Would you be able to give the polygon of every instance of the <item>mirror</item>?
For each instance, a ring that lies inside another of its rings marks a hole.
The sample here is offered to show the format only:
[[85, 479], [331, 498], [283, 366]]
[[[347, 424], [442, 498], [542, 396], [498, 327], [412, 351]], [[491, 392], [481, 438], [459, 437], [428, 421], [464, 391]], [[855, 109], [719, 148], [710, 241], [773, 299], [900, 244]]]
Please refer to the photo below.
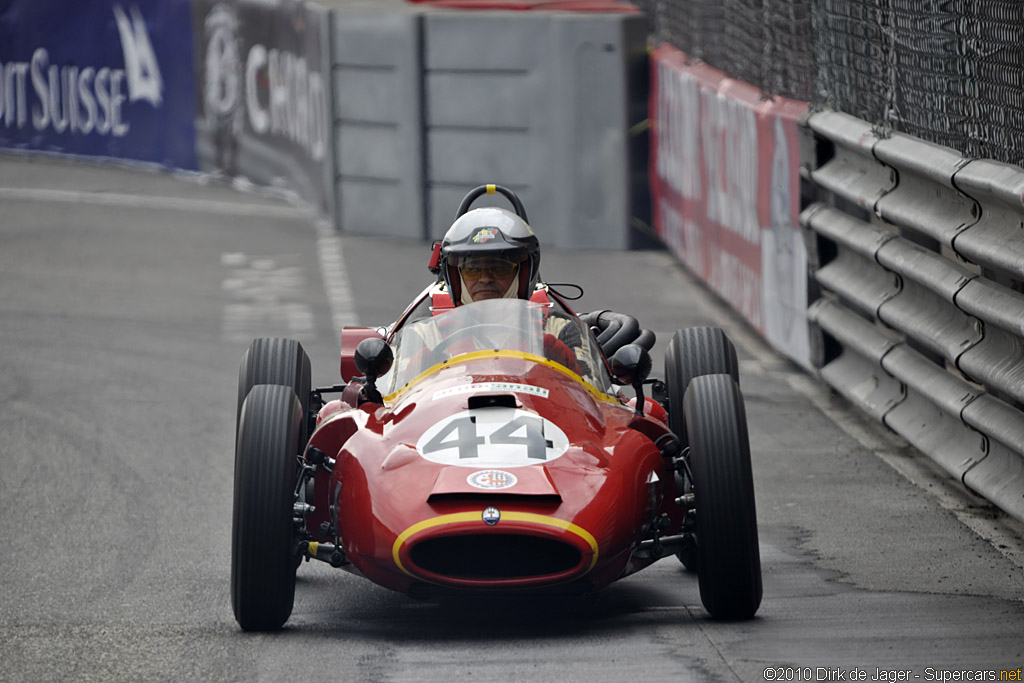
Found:
[[391, 347], [382, 339], [378, 337], [371, 337], [361, 341], [357, 346], [354, 353], [354, 360], [357, 370], [362, 373], [369, 380], [373, 380], [389, 371], [392, 365], [394, 357]]
[[617, 381], [624, 385], [636, 386], [642, 384], [650, 374], [652, 367], [652, 362], [649, 352], [643, 347], [637, 344], [627, 344], [616, 351], [610, 360], [611, 370]]

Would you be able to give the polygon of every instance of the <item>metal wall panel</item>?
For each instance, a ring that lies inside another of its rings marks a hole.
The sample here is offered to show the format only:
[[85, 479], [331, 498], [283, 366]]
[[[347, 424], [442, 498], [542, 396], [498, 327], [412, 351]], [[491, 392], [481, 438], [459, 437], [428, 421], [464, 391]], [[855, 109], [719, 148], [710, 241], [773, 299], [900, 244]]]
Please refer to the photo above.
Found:
[[873, 148], [873, 154], [884, 164], [898, 170], [898, 184], [876, 203], [875, 209], [879, 217], [888, 222], [930, 237], [950, 247], [955, 236], [975, 222], [979, 213], [979, 208], [976, 202], [956, 190], [952, 182], [953, 175], [967, 162], [964, 158], [952, 150], [911, 138], [905, 135], [894, 134], [891, 138], [878, 141]]
[[976, 264], [983, 264], [999, 270], [1018, 280], [1024, 280], [1024, 206], [1021, 201], [1024, 196], [1024, 174], [1020, 167], [987, 160], [973, 160], [957, 172], [953, 178], [953, 183], [959, 190], [979, 203], [982, 207], [980, 216], [976, 223], [956, 237], [952, 246], [960, 256]]
[[887, 242], [879, 251], [877, 257], [881, 265], [900, 276], [901, 286], [898, 294], [885, 302], [878, 310], [878, 318], [917, 341], [921, 345], [953, 362], [965, 351], [981, 339], [980, 331], [975, 328], [972, 319], [953, 305], [955, 296], [973, 276], [961, 267], [924, 248], [900, 238]]
[[885, 194], [895, 187], [897, 180], [895, 172], [878, 161], [873, 155], [872, 150], [878, 139], [868, 124], [851, 116], [836, 112], [823, 112], [808, 118], [808, 125], [819, 139], [830, 141], [834, 148], [830, 161], [811, 171], [811, 177], [816, 184], [869, 211], [874, 211], [875, 203]]
[[[864, 121], [829, 112], [807, 116], [804, 173], [817, 186], [820, 199], [802, 213], [802, 224], [818, 241], [812, 276], [822, 289], [822, 298], [811, 304], [807, 316], [834, 342], [831, 353], [821, 357], [820, 376], [844, 396], [908, 440], [976, 492], [1024, 521], [1024, 293], [1024, 169], [990, 161], [965, 159], [953, 151], [901, 135], [878, 140]], [[864, 210], [877, 224], [863, 222]]]
[[842, 345], [842, 351], [838, 357], [821, 369], [821, 376], [846, 398], [877, 420], [881, 420], [896, 405], [904, 399], [906, 392], [900, 382], [882, 369], [881, 359], [899, 343], [861, 317], [847, 310], [837, 303], [820, 298], [808, 310], [809, 319]]
[[834, 246], [837, 252], [834, 259], [816, 269], [812, 276], [826, 289], [835, 292], [868, 316], [875, 316], [882, 303], [898, 294], [900, 285], [899, 279], [884, 269], [876, 260], [876, 255], [883, 245], [896, 237], [893, 233], [856, 219], [842, 212], [819, 203], [806, 208], [801, 215], [801, 226], [827, 238]]

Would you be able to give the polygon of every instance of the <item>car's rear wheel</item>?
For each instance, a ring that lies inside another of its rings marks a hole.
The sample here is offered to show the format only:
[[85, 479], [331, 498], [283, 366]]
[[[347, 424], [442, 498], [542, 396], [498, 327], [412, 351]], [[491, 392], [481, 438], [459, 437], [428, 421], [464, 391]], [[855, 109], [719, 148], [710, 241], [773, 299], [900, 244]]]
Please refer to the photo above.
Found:
[[231, 578], [232, 604], [237, 621], [247, 631], [280, 629], [290, 615], [294, 601], [296, 554], [293, 521], [294, 490], [296, 483], [296, 452], [298, 447], [301, 406], [292, 388], [280, 385], [257, 385], [249, 391], [241, 409], [236, 445], [233, 512]]
[[239, 373], [236, 425], [237, 429], [243, 403], [254, 386], [266, 384], [287, 386], [291, 388], [301, 403], [303, 419], [300, 428], [298, 446], [300, 455], [308, 440], [309, 402], [311, 387], [311, 362], [299, 341], [282, 338], [258, 338], [253, 341], [243, 356]]
[[689, 459], [696, 502], [696, 563], [702, 603], [713, 617], [724, 619], [748, 619], [756, 613], [762, 597], [762, 584], [751, 460], [744, 404], [738, 385], [727, 373], [694, 377], [685, 396], [684, 411], [691, 439]]
[[690, 382], [694, 377], [711, 374], [728, 374], [739, 385], [739, 378], [737, 354], [734, 346], [722, 329], [714, 327], [694, 327], [677, 330], [667, 346], [665, 360], [665, 374], [669, 403], [669, 426], [684, 444], [688, 443], [686, 424], [683, 413], [683, 399]]

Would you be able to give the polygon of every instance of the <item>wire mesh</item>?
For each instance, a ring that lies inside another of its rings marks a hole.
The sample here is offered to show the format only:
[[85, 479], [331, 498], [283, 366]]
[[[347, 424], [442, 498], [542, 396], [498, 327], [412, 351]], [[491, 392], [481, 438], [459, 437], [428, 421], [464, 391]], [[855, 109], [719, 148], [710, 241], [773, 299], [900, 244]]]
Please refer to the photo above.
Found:
[[647, 12], [652, 33], [658, 42], [668, 42], [690, 56], [760, 88], [768, 97], [777, 95], [810, 102], [813, 106], [846, 112], [872, 123], [882, 136], [899, 131], [958, 150], [966, 156], [991, 158], [1020, 165], [1024, 160], [1024, 3], [1020, 0], [647, 0], [635, 3]]

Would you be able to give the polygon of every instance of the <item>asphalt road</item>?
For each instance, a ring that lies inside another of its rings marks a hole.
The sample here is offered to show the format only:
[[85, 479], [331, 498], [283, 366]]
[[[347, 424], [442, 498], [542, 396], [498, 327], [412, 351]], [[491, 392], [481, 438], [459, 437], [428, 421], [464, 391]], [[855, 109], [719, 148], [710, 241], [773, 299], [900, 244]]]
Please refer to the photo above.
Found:
[[797, 368], [774, 355], [663, 252], [544, 252], [542, 271], [550, 282], [576, 282], [587, 291], [577, 310], [607, 308], [631, 312], [665, 341], [677, 326], [723, 325], [738, 345], [751, 435], [765, 596], [757, 619], [739, 624], [710, 621], [700, 605], [697, 582], [671, 557], [589, 599], [419, 602], [322, 565], [302, 565], [293, 617], [279, 634], [245, 634], [234, 623], [229, 600], [229, 547], [236, 382], [239, 359], [250, 337], [269, 334], [299, 338], [312, 356], [315, 384], [336, 382], [339, 325], [388, 323], [428, 280], [426, 245], [325, 233], [301, 211], [271, 200], [156, 173], [0, 156], [0, 681], [72, 680], [609, 681], [757, 681], [782, 680], [899, 680], [985, 680], [973, 674], [1024, 668], [1024, 532], [947, 479], [920, 455], [851, 410]]

